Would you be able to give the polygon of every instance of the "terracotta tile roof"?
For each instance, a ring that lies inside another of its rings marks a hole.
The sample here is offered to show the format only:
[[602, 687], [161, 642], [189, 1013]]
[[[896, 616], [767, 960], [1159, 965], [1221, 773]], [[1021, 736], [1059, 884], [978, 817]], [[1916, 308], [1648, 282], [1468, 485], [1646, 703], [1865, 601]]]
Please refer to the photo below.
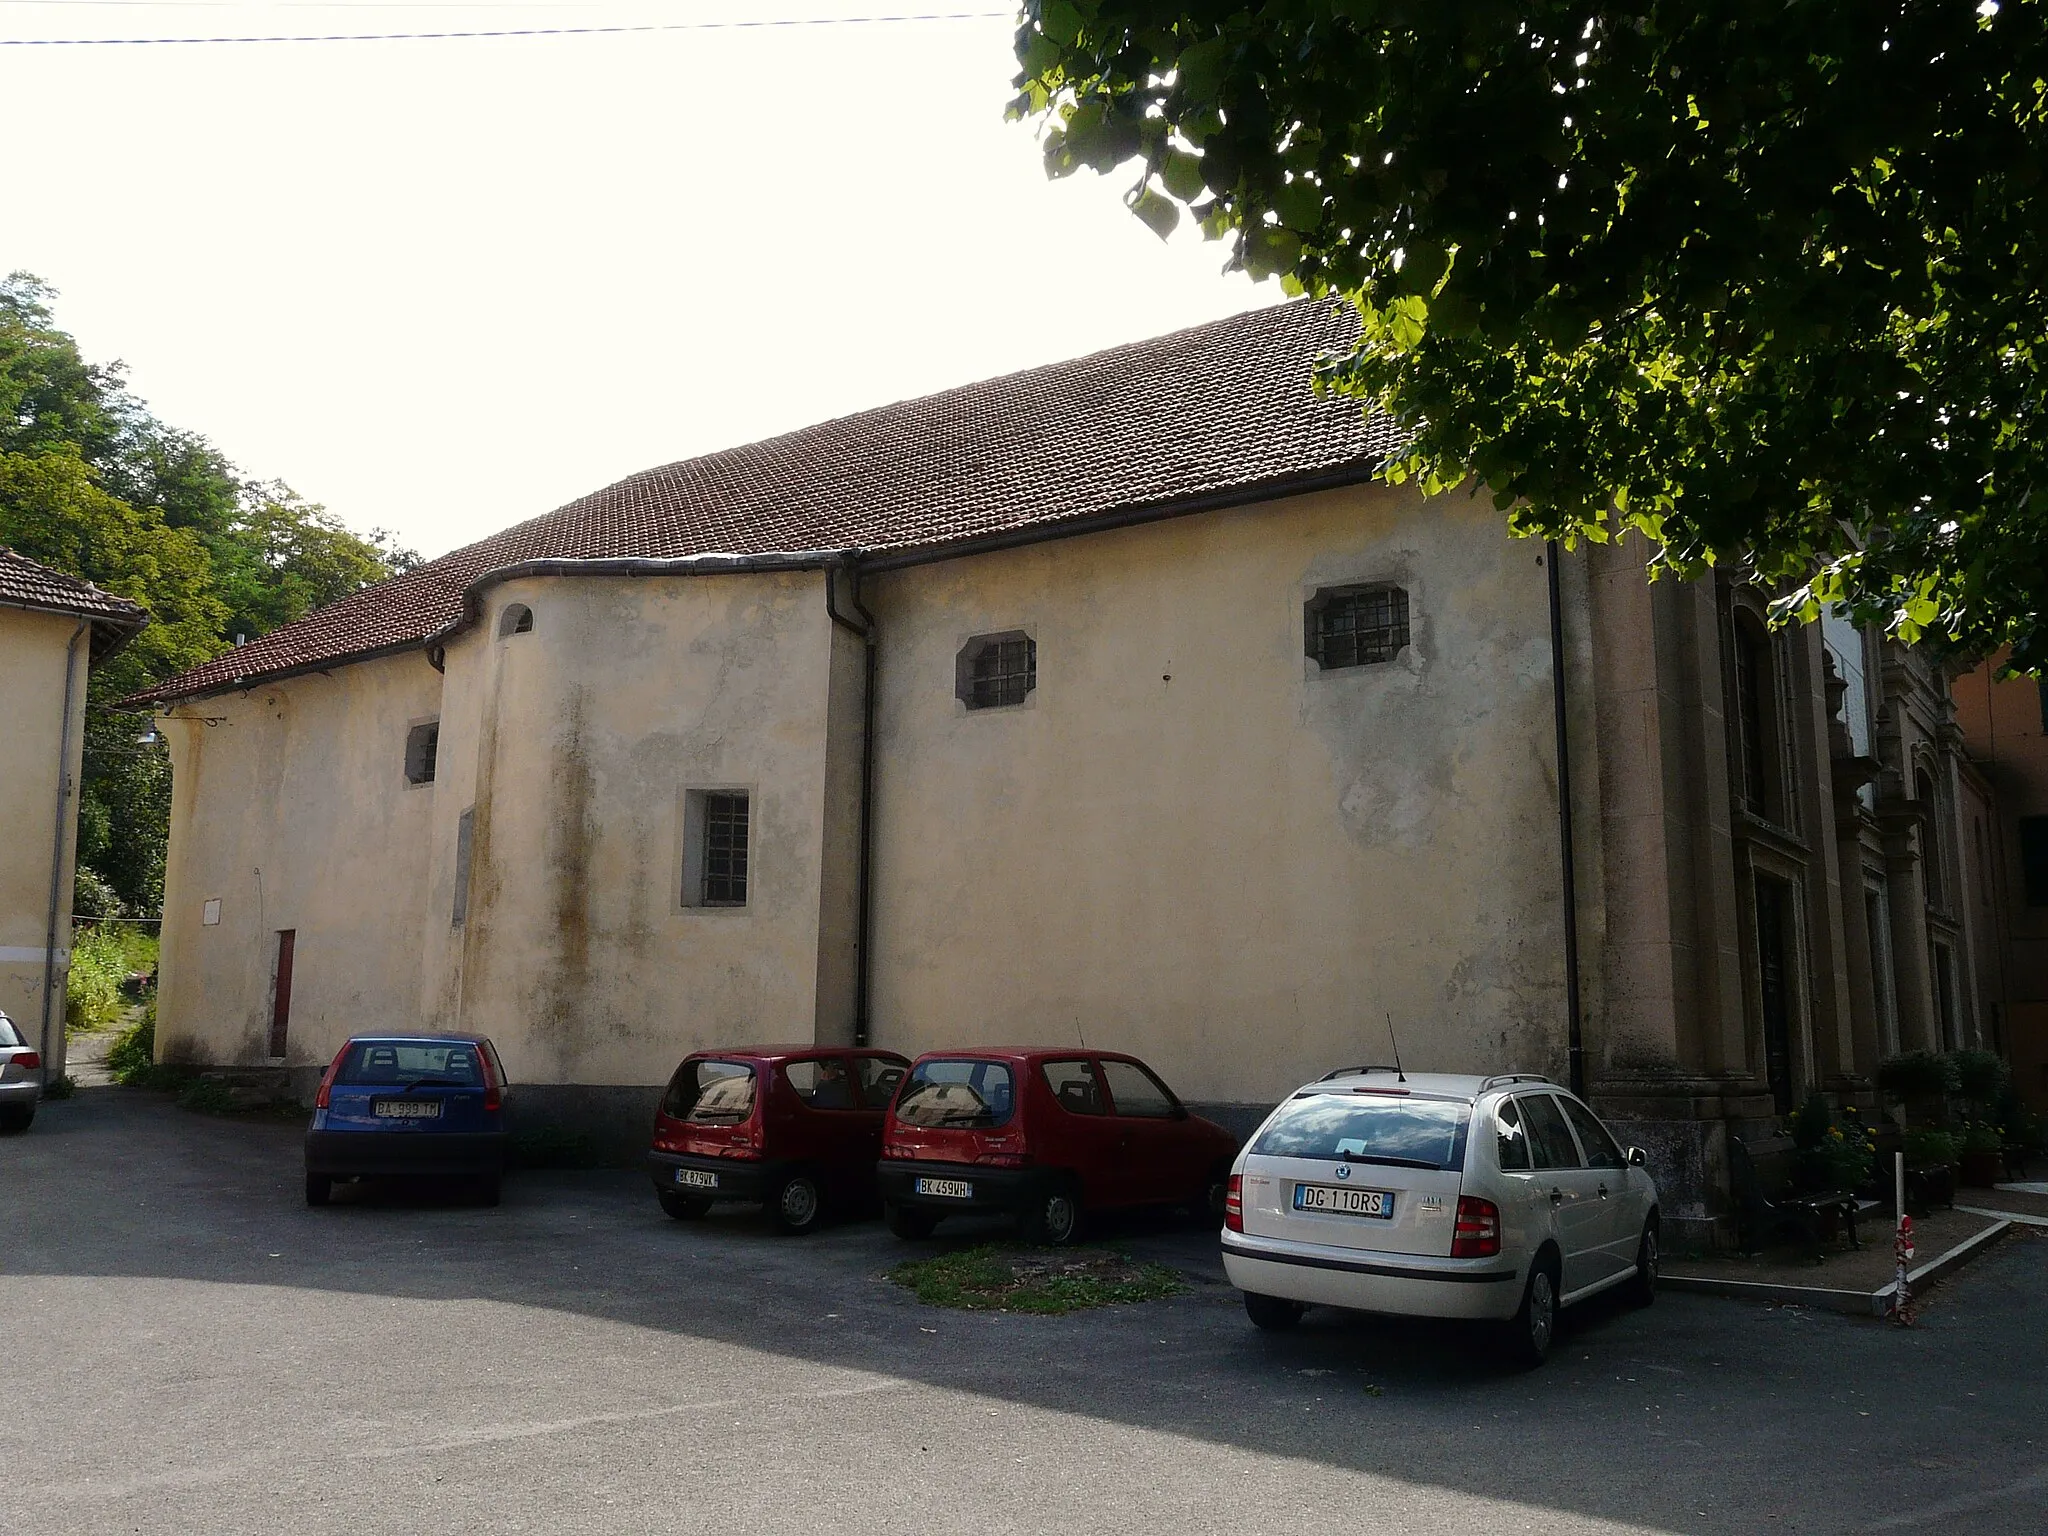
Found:
[[106, 592], [83, 580], [47, 567], [0, 546], [0, 604], [88, 618], [93, 621], [92, 657], [97, 661], [117, 649], [147, 625], [149, 615], [139, 604]]
[[1389, 422], [1366, 417], [1353, 402], [1317, 398], [1309, 381], [1313, 362], [1356, 337], [1356, 317], [1314, 300], [1302, 300], [1120, 348], [848, 416], [767, 440], [646, 471], [334, 603], [162, 684], [138, 699], [190, 696], [282, 673], [414, 646], [462, 621], [464, 589], [486, 572], [527, 560], [740, 555], [855, 548], [871, 553], [923, 550], [1117, 513], [1273, 488], [1343, 472], [1368, 473], [1399, 439]]

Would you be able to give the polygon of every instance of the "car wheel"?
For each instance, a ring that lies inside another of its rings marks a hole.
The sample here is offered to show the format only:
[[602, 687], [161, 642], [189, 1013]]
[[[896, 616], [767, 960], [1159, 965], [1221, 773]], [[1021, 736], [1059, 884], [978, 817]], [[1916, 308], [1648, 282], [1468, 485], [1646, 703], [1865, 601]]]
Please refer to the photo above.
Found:
[[329, 1176], [310, 1174], [305, 1175], [305, 1201], [308, 1206], [314, 1207], [325, 1206], [330, 1202], [333, 1180]]
[[662, 1210], [671, 1218], [691, 1221], [703, 1219], [712, 1208], [713, 1202], [709, 1197], [666, 1191], [657, 1191], [657, 1197]]
[[1555, 1335], [1558, 1309], [1556, 1262], [1545, 1255], [1532, 1264], [1520, 1306], [1507, 1326], [1506, 1346], [1509, 1357], [1519, 1368], [1533, 1368], [1541, 1365], [1547, 1357]]
[[1199, 1228], [1211, 1230], [1221, 1227], [1225, 1218], [1228, 1187], [1228, 1171], [1226, 1167], [1211, 1171], [1188, 1206], [1189, 1219]]
[[768, 1200], [768, 1212], [776, 1227], [786, 1235], [799, 1235], [814, 1231], [820, 1223], [822, 1211], [822, 1199], [816, 1182], [808, 1176], [799, 1174], [784, 1179]]
[[1658, 1284], [1660, 1255], [1658, 1232], [1655, 1220], [1647, 1221], [1640, 1240], [1634, 1278], [1630, 1286], [1631, 1297], [1638, 1306], [1648, 1306], [1654, 1304]]
[[27, 1131], [33, 1122], [36, 1106], [32, 1104], [25, 1108], [12, 1108], [0, 1113], [0, 1133], [16, 1134]]
[[1040, 1193], [1020, 1217], [1020, 1233], [1027, 1245], [1066, 1246], [1077, 1240], [1081, 1225], [1081, 1213], [1077, 1197], [1069, 1186], [1057, 1186]]
[[887, 1227], [898, 1239], [919, 1240], [929, 1237], [935, 1229], [940, 1217], [927, 1210], [893, 1204], [885, 1205], [884, 1215]]
[[1292, 1330], [1298, 1325], [1305, 1311], [1304, 1305], [1298, 1302], [1254, 1292], [1244, 1292], [1245, 1310], [1251, 1322], [1261, 1330], [1277, 1332]]
[[492, 1174], [478, 1179], [474, 1187], [477, 1203], [487, 1207], [496, 1207], [501, 1203], [502, 1186], [501, 1175]]

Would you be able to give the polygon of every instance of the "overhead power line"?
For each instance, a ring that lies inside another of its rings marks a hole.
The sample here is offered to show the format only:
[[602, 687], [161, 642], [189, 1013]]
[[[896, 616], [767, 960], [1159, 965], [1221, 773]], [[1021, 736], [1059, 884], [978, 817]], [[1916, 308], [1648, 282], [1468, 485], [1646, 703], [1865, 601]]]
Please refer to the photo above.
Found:
[[791, 29], [800, 27], [899, 24], [1011, 18], [1013, 10], [826, 17], [791, 17], [685, 22], [404, 32], [214, 36], [42, 38], [0, 38], [0, 46], [45, 47], [242, 45], [247, 44], [379, 42], [639, 34], [729, 30]]

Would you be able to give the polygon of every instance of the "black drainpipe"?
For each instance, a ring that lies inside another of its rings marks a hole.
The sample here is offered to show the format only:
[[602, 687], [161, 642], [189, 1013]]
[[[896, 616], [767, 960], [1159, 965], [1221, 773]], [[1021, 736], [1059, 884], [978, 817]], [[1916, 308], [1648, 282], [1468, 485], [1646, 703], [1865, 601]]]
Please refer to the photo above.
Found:
[[875, 760], [875, 705], [877, 666], [877, 627], [874, 617], [862, 601], [859, 588], [860, 570], [857, 554], [849, 555], [842, 565], [853, 575], [851, 602], [859, 623], [844, 616], [836, 606], [836, 568], [826, 568], [827, 611], [834, 622], [863, 639], [864, 651], [863, 728], [861, 749], [859, 843], [857, 870], [857, 923], [854, 1045], [863, 1048], [871, 1043], [870, 977], [872, 809]]
[[1573, 823], [1561, 598], [1558, 569], [1560, 548], [1554, 539], [1547, 542], [1546, 557], [1552, 666], [1555, 740], [1558, 780], [1558, 807], [1567, 998], [1569, 1086], [1574, 1094], [1584, 1096], [1585, 1082], [1579, 966]]

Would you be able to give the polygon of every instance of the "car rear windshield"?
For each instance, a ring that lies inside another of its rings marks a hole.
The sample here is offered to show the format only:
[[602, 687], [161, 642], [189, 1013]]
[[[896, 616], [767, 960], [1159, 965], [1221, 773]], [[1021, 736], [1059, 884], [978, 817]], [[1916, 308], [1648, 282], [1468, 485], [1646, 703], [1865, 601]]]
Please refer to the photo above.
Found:
[[1015, 1100], [1011, 1071], [1004, 1063], [979, 1060], [932, 1060], [916, 1064], [895, 1106], [895, 1115], [904, 1124], [937, 1128], [969, 1129], [997, 1127], [1009, 1121]]
[[672, 1079], [663, 1107], [668, 1117], [700, 1125], [735, 1125], [745, 1122], [753, 1112], [756, 1097], [755, 1070], [749, 1063], [716, 1060], [685, 1062]]
[[1252, 1150], [1257, 1154], [1338, 1161], [1353, 1161], [1440, 1170], [1461, 1168], [1470, 1106], [1464, 1102], [1315, 1092], [1290, 1101], [1260, 1135]]
[[18, 1047], [24, 1045], [25, 1041], [13, 1024], [6, 1016], [0, 1014], [0, 1047]]
[[467, 1042], [437, 1043], [380, 1042], [368, 1041], [354, 1044], [335, 1079], [338, 1084], [380, 1086], [407, 1085], [429, 1080], [465, 1086], [480, 1086], [484, 1083], [477, 1047]]

